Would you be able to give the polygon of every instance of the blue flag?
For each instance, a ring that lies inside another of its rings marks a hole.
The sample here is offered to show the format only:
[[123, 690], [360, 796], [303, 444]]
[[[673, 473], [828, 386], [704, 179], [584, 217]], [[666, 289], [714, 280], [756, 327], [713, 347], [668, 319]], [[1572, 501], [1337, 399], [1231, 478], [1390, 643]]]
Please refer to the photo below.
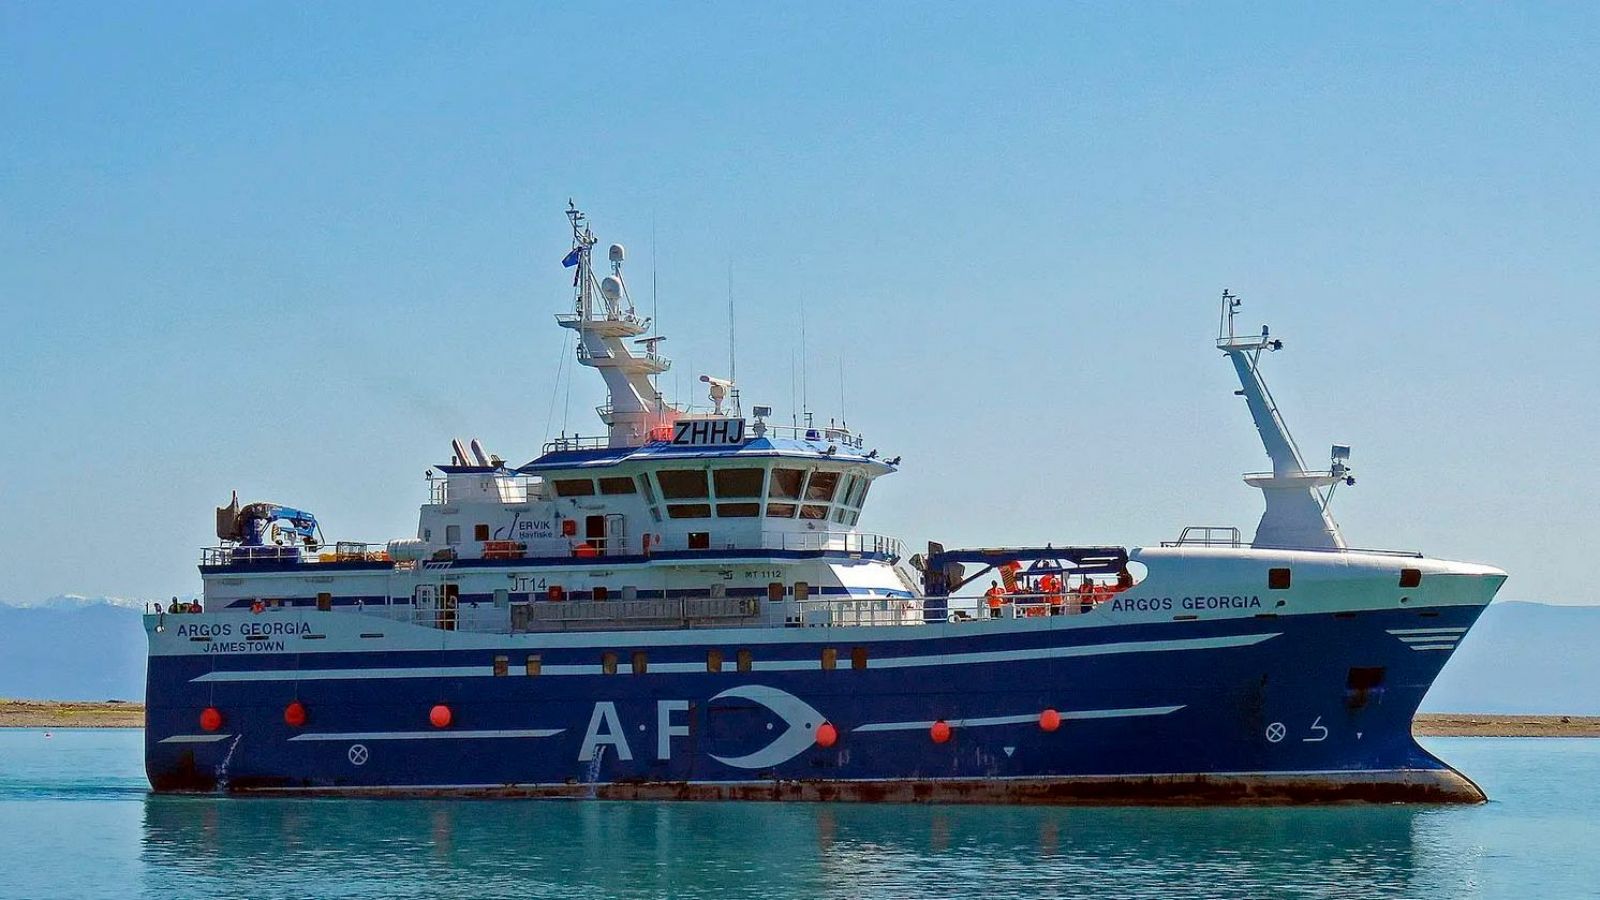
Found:
[[580, 259], [581, 249], [575, 247], [563, 258], [562, 263], [563, 267], [573, 267], [577, 265]]

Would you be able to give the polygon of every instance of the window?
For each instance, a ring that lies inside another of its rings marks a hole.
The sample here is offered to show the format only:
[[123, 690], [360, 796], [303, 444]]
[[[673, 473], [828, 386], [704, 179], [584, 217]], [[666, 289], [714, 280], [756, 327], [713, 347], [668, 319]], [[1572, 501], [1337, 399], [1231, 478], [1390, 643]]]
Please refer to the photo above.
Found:
[[870, 483], [865, 475], [856, 480], [856, 486], [845, 501], [847, 503], [857, 508], [867, 501], [867, 487]]
[[668, 506], [668, 516], [674, 519], [707, 518], [711, 516], [711, 504], [673, 504]]
[[608, 588], [601, 586], [597, 586], [592, 589], [592, 599], [596, 601], [604, 601], [608, 599]]
[[740, 468], [738, 469], [718, 469], [713, 472], [714, 487], [718, 498], [760, 498], [764, 472], [759, 468]]
[[603, 674], [611, 675], [616, 674], [617, 668], [617, 654], [614, 652], [603, 652], [601, 663]]
[[622, 475], [622, 477], [603, 477], [598, 480], [601, 495], [626, 495], [635, 493], [634, 481], [630, 478]]
[[687, 541], [688, 549], [709, 549], [710, 545], [710, 532], [692, 532], [688, 534]]
[[323, 592], [317, 594], [316, 599], [317, 609], [320, 611], [330, 611], [332, 604], [332, 598], [330, 593]]
[[760, 504], [755, 502], [747, 503], [718, 503], [716, 509], [719, 518], [732, 518], [755, 517], [759, 514]]
[[865, 646], [857, 646], [852, 648], [851, 653], [851, 659], [852, 669], [857, 670], [863, 670], [867, 669], [868, 651]]
[[841, 524], [845, 522], [848, 511], [842, 507], [837, 507], [833, 516], [833, 522]]
[[806, 488], [804, 499], [827, 502], [832, 500], [836, 491], [840, 476], [838, 472], [817, 471], [812, 473], [810, 480]]
[[826, 520], [829, 508], [825, 505], [814, 505], [808, 504], [800, 507], [800, 519]]
[[1399, 582], [1399, 586], [1403, 588], [1414, 588], [1419, 587], [1422, 579], [1422, 574], [1419, 569], [1409, 568], [1403, 568], [1400, 573]]
[[496, 655], [493, 661], [493, 676], [506, 676], [508, 673], [508, 656], [502, 655]]
[[857, 475], [850, 475], [846, 477], [843, 489], [840, 494], [840, 503], [850, 503], [855, 493], [856, 487], [860, 479]]
[[634, 651], [632, 655], [632, 670], [634, 675], [642, 675], [647, 673], [647, 653], [644, 651]]
[[1268, 589], [1279, 590], [1289, 589], [1291, 585], [1291, 570], [1288, 568], [1271, 568], [1268, 573]]
[[769, 502], [767, 505], [766, 517], [781, 518], [794, 518], [798, 507], [794, 504], [790, 503], [783, 503]]
[[784, 599], [785, 587], [782, 582], [770, 582], [768, 586], [767, 594], [769, 602], [780, 602]]
[[480, 523], [475, 525], [474, 530], [474, 540], [479, 542], [488, 541], [490, 538], [490, 530], [487, 524]]
[[849, 514], [848, 523], [851, 526], [855, 526], [859, 519], [859, 512], [853, 512]]
[[525, 674], [528, 676], [535, 676], [539, 675], [542, 669], [542, 660], [540, 654], [531, 654], [526, 657], [525, 666]]
[[787, 499], [799, 499], [801, 490], [805, 474], [803, 470], [780, 468], [774, 468], [772, 472], [769, 494], [770, 498]]
[[753, 662], [752, 652], [747, 649], [740, 649], [737, 653], [737, 670], [740, 672], [752, 672]]
[[822, 670], [827, 671], [835, 670], [837, 663], [837, 648], [822, 648], [820, 664]]
[[592, 496], [595, 492], [594, 483], [591, 479], [566, 479], [562, 480], [555, 480], [553, 484], [558, 497]]
[[794, 582], [794, 596], [796, 600], [805, 601], [809, 596], [809, 586], [807, 582]]
[[663, 498], [668, 500], [705, 498], [709, 496], [705, 470], [660, 470], [656, 474]]
[[493, 603], [496, 608], [506, 608], [509, 603], [509, 589], [496, 589], [493, 594]]
[[445, 540], [447, 545], [455, 545], [460, 544], [461, 540], [460, 533], [460, 526], [453, 524], [446, 526], [445, 533]]
[[722, 671], [723, 659], [722, 651], [718, 649], [710, 649], [707, 653], [706, 671], [710, 673], [719, 673]]

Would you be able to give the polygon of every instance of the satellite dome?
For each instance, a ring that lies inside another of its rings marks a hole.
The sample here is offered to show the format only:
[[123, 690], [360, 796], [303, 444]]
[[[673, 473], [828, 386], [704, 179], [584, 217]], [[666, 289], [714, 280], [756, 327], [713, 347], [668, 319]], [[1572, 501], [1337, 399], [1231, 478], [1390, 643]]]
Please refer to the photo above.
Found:
[[615, 301], [621, 298], [623, 291], [623, 285], [621, 279], [614, 275], [608, 275], [600, 280], [600, 290], [603, 297], [609, 301]]
[[625, 249], [623, 245], [619, 244], [612, 244], [609, 248], [609, 258], [611, 262], [618, 263], [625, 261]]

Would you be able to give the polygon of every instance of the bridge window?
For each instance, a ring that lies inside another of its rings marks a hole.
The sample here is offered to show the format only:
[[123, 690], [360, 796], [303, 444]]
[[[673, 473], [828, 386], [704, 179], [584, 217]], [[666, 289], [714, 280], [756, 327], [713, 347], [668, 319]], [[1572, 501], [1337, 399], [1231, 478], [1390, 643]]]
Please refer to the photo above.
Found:
[[760, 504], [756, 502], [749, 503], [719, 503], [716, 508], [718, 517], [724, 518], [747, 517], [759, 516]]
[[828, 502], [832, 500], [837, 489], [840, 476], [838, 472], [817, 471], [812, 473], [810, 480], [807, 486], [804, 499], [817, 501]]
[[812, 505], [808, 504], [802, 506], [800, 512], [800, 519], [826, 520], [828, 513], [828, 507], [825, 505]]
[[837, 507], [833, 516], [833, 522], [842, 524], [845, 522], [848, 511], [843, 507]]
[[766, 516], [776, 518], [794, 518], [797, 510], [797, 505], [792, 503], [781, 503], [769, 502], [767, 506]]
[[628, 477], [604, 477], [599, 479], [600, 493], [604, 495], [628, 495], [636, 492], [633, 480]]
[[668, 516], [674, 519], [707, 518], [711, 516], [711, 504], [673, 504], [668, 506]]
[[1291, 570], [1288, 568], [1270, 568], [1268, 574], [1268, 588], [1275, 590], [1284, 590], [1290, 588], [1292, 581]]
[[554, 481], [553, 484], [558, 497], [592, 496], [595, 492], [593, 479], [564, 479]]
[[709, 496], [707, 479], [705, 470], [661, 470], [656, 473], [663, 497], [668, 500], [707, 498]]
[[761, 496], [764, 471], [760, 468], [714, 469], [713, 478], [717, 498], [757, 498]]
[[864, 503], [865, 497], [870, 484], [869, 480], [865, 477], [860, 477], [857, 482], [854, 489], [848, 497], [846, 501], [848, 506], [860, 508]]
[[803, 470], [782, 468], [773, 468], [769, 496], [778, 499], [798, 499], [801, 494], [801, 489], [805, 474]]

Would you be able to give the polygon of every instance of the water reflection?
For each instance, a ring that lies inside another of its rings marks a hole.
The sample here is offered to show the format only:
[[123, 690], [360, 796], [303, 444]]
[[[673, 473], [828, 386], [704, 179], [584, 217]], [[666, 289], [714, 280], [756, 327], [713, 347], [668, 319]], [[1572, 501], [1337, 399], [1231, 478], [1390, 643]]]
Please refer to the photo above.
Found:
[[256, 896], [353, 895], [475, 897], [806, 897], [1065, 897], [1282, 896], [1391, 897], [1469, 893], [1456, 850], [1438, 820], [1464, 811], [1410, 807], [1307, 809], [1117, 809], [523, 801], [232, 800], [150, 797], [144, 804], [142, 851], [147, 894], [169, 896], [212, 892]]

